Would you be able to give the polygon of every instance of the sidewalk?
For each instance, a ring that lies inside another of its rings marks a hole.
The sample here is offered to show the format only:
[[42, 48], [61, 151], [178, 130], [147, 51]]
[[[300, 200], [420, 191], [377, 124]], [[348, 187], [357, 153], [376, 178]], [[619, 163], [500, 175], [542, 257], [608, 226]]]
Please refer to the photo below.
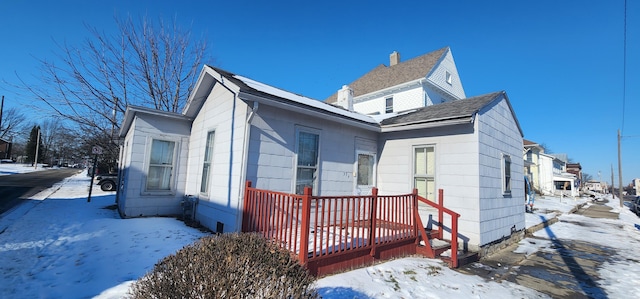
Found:
[[[611, 222], [619, 219], [620, 212], [607, 205], [607, 199], [592, 202], [586, 199], [579, 199], [573, 202], [568, 199], [551, 198], [537, 201], [538, 209], [527, 216], [526, 238], [517, 244], [513, 244], [473, 264], [461, 267], [460, 272], [477, 275], [493, 281], [507, 281], [536, 290], [556, 298], [610, 298], [599, 282], [601, 276], [600, 272], [607, 262], [612, 262], [617, 252], [616, 248], [594, 243], [561, 237], [564, 229], [561, 225], [569, 225], [597, 229], [590, 219], [599, 219]], [[526, 245], [542, 246], [544, 250], [528, 251]], [[580, 233], [574, 227], [568, 232]], [[583, 217], [569, 217], [576, 214]]]

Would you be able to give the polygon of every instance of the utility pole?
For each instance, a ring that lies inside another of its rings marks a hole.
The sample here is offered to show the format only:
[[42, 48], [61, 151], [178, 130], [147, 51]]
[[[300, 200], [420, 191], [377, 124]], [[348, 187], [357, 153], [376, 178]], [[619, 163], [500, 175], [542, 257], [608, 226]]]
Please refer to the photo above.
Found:
[[38, 157], [39, 148], [40, 140], [40, 133], [41, 131], [39, 126], [38, 126], [37, 143], [36, 147], [34, 169], [37, 169]]
[[4, 96], [3, 94], [0, 106], [0, 129], [2, 128], [2, 124], [3, 112], [4, 100]]
[[618, 130], [617, 138], [618, 150], [618, 159], [619, 179], [619, 199], [620, 207], [623, 207], [623, 200], [624, 202], [623, 195], [623, 185], [622, 180], [623, 182], [622, 173], [621, 150], [621, 137], [620, 130]]
[[612, 163], [611, 166], [611, 193], [615, 199], [615, 192], [614, 175], [614, 171]]

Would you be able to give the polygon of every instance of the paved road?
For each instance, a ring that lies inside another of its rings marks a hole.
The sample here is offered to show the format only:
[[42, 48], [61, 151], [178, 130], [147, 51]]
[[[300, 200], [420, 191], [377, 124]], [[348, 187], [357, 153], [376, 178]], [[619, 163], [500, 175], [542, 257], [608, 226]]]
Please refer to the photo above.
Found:
[[65, 178], [78, 173], [81, 170], [70, 168], [62, 168], [58, 169], [52, 169], [26, 173], [0, 176], [0, 215], [21, 202], [21, 199], [26, 199], [52, 186]]
[[[463, 266], [459, 270], [464, 273], [477, 275], [496, 281], [506, 280], [534, 289], [555, 298], [607, 298], [606, 293], [597, 285], [598, 275], [598, 269], [604, 262], [609, 261], [615, 254], [615, 249], [580, 241], [555, 238], [551, 229], [547, 227], [548, 238], [529, 236], [530, 242], [545, 241], [551, 241], [556, 253], [551, 254], [547, 252], [539, 251], [526, 257], [522, 254], [513, 252], [519, 245], [516, 243], [472, 265]], [[580, 209], [575, 213], [594, 218], [600, 218], [617, 219], [619, 214], [610, 212], [611, 208], [604, 205], [596, 204]], [[589, 226], [589, 223], [575, 223], [576, 225]]]

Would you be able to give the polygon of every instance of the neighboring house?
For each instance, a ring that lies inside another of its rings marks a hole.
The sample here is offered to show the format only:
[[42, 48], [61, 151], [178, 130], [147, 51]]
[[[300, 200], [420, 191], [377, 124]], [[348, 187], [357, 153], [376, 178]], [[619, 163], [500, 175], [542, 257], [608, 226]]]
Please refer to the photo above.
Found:
[[541, 172], [540, 168], [541, 160], [541, 154], [544, 154], [544, 148], [537, 143], [524, 139], [523, 141], [524, 151], [523, 160], [524, 158], [525, 174], [531, 183], [534, 190], [540, 193], [542, 189], [541, 180]]
[[[311, 186], [316, 195], [368, 194], [375, 185], [381, 194], [406, 194], [416, 188], [422, 196], [433, 200], [437, 189], [444, 189], [445, 206], [461, 214], [459, 229], [463, 246], [476, 251], [524, 229], [524, 184], [522, 150], [522, 132], [506, 93], [499, 92], [463, 99], [464, 95], [449, 48], [435, 51], [435, 63], [419, 66], [424, 80], [406, 77], [414, 82], [404, 87], [403, 82], [361, 95], [358, 88], [348, 87], [341, 107], [301, 96], [216, 68], [205, 66], [183, 112], [179, 114], [160, 112], [138, 107], [128, 107], [120, 134], [124, 139], [120, 168], [122, 181], [117, 198], [119, 211], [123, 217], [173, 215], [182, 213], [181, 201], [186, 194], [198, 198], [194, 217], [202, 224], [218, 232], [238, 231], [241, 227], [244, 185], [248, 179], [256, 188], [300, 194], [305, 186]], [[358, 104], [367, 101], [382, 103], [396, 87], [408, 96], [399, 97], [394, 93], [393, 112], [373, 111], [371, 116], [358, 112]], [[415, 94], [424, 101], [405, 105], [404, 101], [412, 101]], [[438, 96], [441, 104], [429, 105]], [[398, 62], [394, 67], [412, 68]], [[359, 96], [370, 97], [359, 103]], [[415, 93], [412, 88], [425, 91]]]
[[524, 171], [525, 175], [529, 177], [535, 191], [543, 195], [560, 195], [579, 196], [579, 188], [581, 173], [581, 169], [580, 164], [573, 164], [571, 170], [579, 175], [572, 173], [567, 169], [567, 154], [546, 154], [543, 147], [538, 143], [528, 140], [523, 140], [523, 149]]
[[576, 181], [574, 183], [574, 187], [578, 189], [582, 186], [583, 183], [582, 178], [582, 168], [580, 164], [581, 163], [567, 163], [566, 166], [566, 172], [572, 174], [576, 177]]
[[602, 193], [606, 193], [607, 189], [607, 186], [605, 182], [601, 182], [592, 180], [591, 181], [585, 182], [584, 187], [585, 189], [590, 191]]
[[11, 159], [11, 152], [12, 144], [11, 142], [4, 139], [0, 138], [0, 159]]
[[574, 197], [579, 195], [579, 190], [575, 187], [577, 182], [577, 178], [574, 174], [568, 173], [566, 168], [567, 162], [567, 154], [551, 154], [552, 168], [551, 172], [552, 176], [552, 194], [559, 195], [572, 196]]

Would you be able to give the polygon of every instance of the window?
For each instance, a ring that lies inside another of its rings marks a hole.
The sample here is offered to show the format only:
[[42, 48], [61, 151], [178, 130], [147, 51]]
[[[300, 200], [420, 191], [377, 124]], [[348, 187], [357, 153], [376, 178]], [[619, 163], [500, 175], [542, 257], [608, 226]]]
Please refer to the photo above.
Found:
[[315, 191], [317, 183], [318, 162], [319, 152], [318, 154], [319, 144], [319, 134], [317, 134], [305, 131], [298, 131], [297, 142], [297, 164], [295, 190], [296, 194], [303, 194], [304, 188], [308, 186], [313, 188]]
[[445, 76], [446, 83], [450, 84], [451, 86], [452, 82], [452, 76], [450, 72], [446, 71]]
[[389, 97], [391, 98], [386, 98], [385, 103], [386, 101], [385, 112], [386, 113], [392, 113], [393, 111], [393, 97]]
[[209, 179], [211, 171], [211, 165], [213, 153], [213, 145], [215, 133], [212, 131], [208, 132], [206, 141], [204, 157], [203, 165], [203, 169], [201, 181], [201, 185], [200, 192], [203, 193], [209, 193], [209, 183], [210, 179]]
[[152, 140], [148, 172], [146, 186], [146, 190], [150, 191], [171, 190], [171, 178], [173, 169], [174, 157], [175, 142], [171, 141], [156, 140]]
[[373, 183], [375, 155], [370, 154], [358, 154], [357, 169], [357, 186], [373, 186], [374, 182]]
[[433, 146], [423, 146], [419, 147], [414, 147], [414, 188], [418, 189], [418, 195], [430, 200], [435, 201], [435, 152]]
[[511, 194], [511, 159], [509, 155], [503, 155], [502, 159], [503, 173], [503, 195], [507, 195]]

